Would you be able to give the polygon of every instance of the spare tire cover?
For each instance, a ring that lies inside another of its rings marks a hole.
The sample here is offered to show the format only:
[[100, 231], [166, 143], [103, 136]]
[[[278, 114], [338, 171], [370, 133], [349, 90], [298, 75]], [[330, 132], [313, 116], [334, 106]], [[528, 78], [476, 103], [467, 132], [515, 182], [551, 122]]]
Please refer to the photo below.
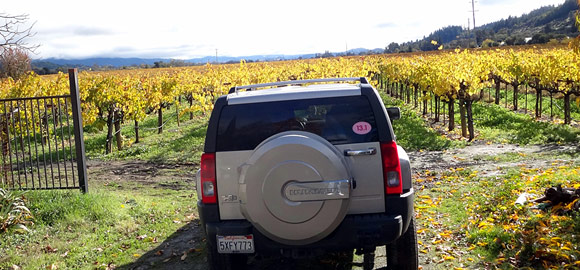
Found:
[[250, 157], [241, 167], [239, 183], [240, 191], [240, 204], [242, 213], [261, 233], [278, 242], [291, 245], [302, 245], [315, 242], [329, 235], [341, 222], [344, 218], [348, 209], [349, 197], [351, 190], [351, 176], [343, 155], [331, 144], [320, 136], [311, 133], [298, 131], [290, 131], [277, 134], [263, 141], [254, 151]]

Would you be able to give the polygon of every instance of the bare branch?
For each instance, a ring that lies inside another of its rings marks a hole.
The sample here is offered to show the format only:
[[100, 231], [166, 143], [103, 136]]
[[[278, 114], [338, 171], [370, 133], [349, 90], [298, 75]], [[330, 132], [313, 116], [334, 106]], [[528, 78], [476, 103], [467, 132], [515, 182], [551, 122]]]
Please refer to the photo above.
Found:
[[0, 54], [2, 54], [4, 50], [11, 48], [19, 48], [34, 54], [39, 45], [35, 44], [29, 44], [26, 40], [37, 34], [31, 31], [35, 24], [27, 25], [29, 18], [29, 14], [11, 15], [0, 13]]

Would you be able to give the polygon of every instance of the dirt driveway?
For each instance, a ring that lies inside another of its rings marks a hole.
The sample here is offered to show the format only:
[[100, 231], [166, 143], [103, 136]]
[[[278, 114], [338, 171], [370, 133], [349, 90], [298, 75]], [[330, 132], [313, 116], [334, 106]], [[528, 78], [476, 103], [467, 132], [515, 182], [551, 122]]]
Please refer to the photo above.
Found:
[[[436, 172], [445, 170], [449, 168], [469, 167], [480, 172], [485, 176], [490, 176], [502, 174], [505, 168], [521, 166], [537, 168], [547, 167], [556, 160], [563, 161], [580, 161], [580, 147], [571, 145], [525, 146], [489, 144], [477, 142], [465, 148], [443, 151], [409, 152], [414, 173], [423, 172], [427, 170]], [[160, 164], [137, 161], [128, 162], [112, 161], [108, 162], [90, 161], [88, 167], [91, 184], [100, 184], [114, 182], [132, 182], [144, 185], [150, 185], [156, 188], [166, 188], [183, 191], [189, 194], [195, 191], [195, 172], [198, 167], [194, 164]], [[196, 219], [178, 230], [155, 248], [149, 251], [133, 263], [117, 267], [117, 269], [169, 269], [173, 270], [192, 269], [208, 269], [205, 257], [205, 247], [199, 221]], [[301, 269], [306, 267], [312, 269], [336, 269], [336, 263], [323, 258], [316, 261], [260, 260], [253, 262], [250, 269]], [[386, 259], [384, 247], [377, 250], [375, 260], [375, 269], [386, 269]], [[425, 258], [420, 254], [419, 262], [424, 269], [430, 269], [429, 258]], [[352, 269], [361, 269], [361, 258], [356, 258]], [[163, 255], [159, 256], [159, 250], [163, 250]]]

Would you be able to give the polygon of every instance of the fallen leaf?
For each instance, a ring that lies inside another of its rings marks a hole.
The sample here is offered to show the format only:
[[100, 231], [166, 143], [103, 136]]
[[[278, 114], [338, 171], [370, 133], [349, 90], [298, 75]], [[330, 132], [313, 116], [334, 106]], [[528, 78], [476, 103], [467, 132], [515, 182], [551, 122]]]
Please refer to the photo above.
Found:
[[187, 257], [187, 252], [184, 252], [182, 256], [181, 255], [181, 260], [184, 261]]
[[43, 250], [47, 253], [53, 253], [59, 250], [54, 248], [53, 248], [49, 245], [47, 245]]
[[164, 251], [163, 253], [163, 250], [159, 250], [156, 252], [155, 253], [156, 256], [160, 256], [163, 255]]

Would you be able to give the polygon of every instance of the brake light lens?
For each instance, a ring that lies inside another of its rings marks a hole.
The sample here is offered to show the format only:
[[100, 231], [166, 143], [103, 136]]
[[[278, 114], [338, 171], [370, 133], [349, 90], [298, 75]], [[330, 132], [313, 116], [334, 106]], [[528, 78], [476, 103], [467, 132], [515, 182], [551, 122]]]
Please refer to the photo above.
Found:
[[402, 181], [401, 170], [397, 148], [397, 144], [394, 141], [390, 142], [383, 142], [380, 144], [383, 167], [383, 174], [385, 190], [385, 194], [402, 194]]
[[217, 203], [217, 191], [216, 178], [215, 153], [206, 153], [202, 154], [200, 167], [201, 171], [200, 176], [201, 174], [202, 201], [204, 203], [214, 204]]

